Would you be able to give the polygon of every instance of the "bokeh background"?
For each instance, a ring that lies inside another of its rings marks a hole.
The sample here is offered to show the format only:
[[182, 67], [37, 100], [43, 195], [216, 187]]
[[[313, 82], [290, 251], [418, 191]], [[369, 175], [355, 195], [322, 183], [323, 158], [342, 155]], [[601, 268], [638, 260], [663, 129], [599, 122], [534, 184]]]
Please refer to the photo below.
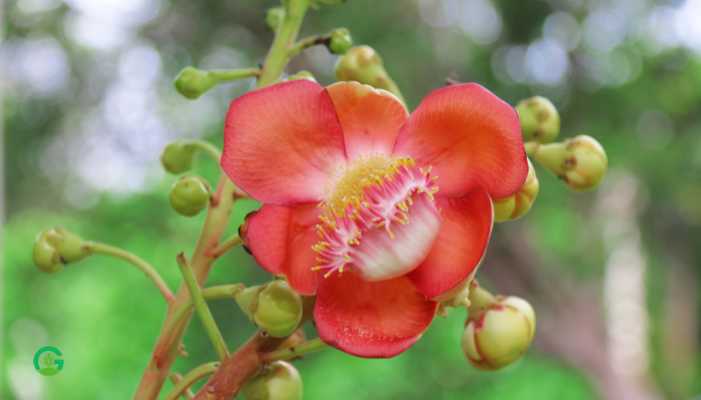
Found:
[[[308, 35], [346, 25], [358, 43], [376, 47], [412, 107], [429, 91], [444, 84], [446, 78], [480, 82], [511, 103], [537, 93], [551, 98], [562, 114], [562, 137], [583, 133], [598, 137], [609, 153], [610, 173], [599, 190], [576, 195], [540, 168], [541, 192], [532, 211], [521, 221], [498, 225], [480, 274], [482, 284], [500, 293], [516, 294], [531, 300], [537, 310], [539, 326], [535, 345], [522, 361], [497, 373], [478, 372], [465, 361], [458, 346], [465, 312], [458, 310], [436, 321], [415, 348], [392, 360], [362, 360], [329, 350], [298, 362], [308, 399], [693, 399], [701, 393], [698, 286], [701, 282], [701, 43], [701, 0], [442, 0], [384, 1], [350, 0], [344, 5], [311, 12], [302, 31]], [[224, 85], [191, 102], [174, 92], [171, 80], [182, 67], [250, 67], [261, 61], [272, 37], [262, 19], [272, 1], [104, 0], [5, 0], [2, 9], [4, 23], [0, 47], [5, 181], [3, 254], [1, 399], [125, 399], [130, 397], [149, 356], [166, 308], [153, 287], [135, 268], [97, 255], [54, 276], [41, 273], [32, 266], [30, 252], [36, 233], [58, 224], [89, 238], [125, 247], [155, 264], [172, 287], [178, 283], [175, 252], [192, 250], [203, 216], [185, 220], [169, 209], [166, 192], [175, 178], [162, 172], [157, 158], [163, 146], [175, 138], [202, 137], [219, 144], [227, 102], [253, 87], [249, 81]], [[239, 248], [218, 261], [209, 283], [262, 282], [269, 278]], [[231, 302], [211, 305], [232, 348], [254, 330]], [[196, 319], [184, 338], [190, 357], [179, 359], [174, 369], [181, 372], [216, 357]], [[332, 83], [335, 57], [316, 47], [295, 59], [288, 70], [311, 69], [322, 83]], [[47, 343], [62, 349], [66, 368], [49, 379], [34, 372], [32, 354]], [[232, 233], [255, 202], [239, 203], [229, 228]], [[218, 173], [215, 164], [201, 158], [196, 171], [213, 181]]]

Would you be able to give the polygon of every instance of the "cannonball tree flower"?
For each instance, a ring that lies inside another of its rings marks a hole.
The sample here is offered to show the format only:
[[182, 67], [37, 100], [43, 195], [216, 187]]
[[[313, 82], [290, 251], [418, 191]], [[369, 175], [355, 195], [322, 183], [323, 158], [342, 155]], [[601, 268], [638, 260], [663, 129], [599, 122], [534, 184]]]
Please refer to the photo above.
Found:
[[522, 186], [528, 171], [517, 114], [512, 107], [478, 84], [470, 83], [444, 87], [429, 94], [411, 115], [393, 94], [354, 82], [338, 82], [325, 88], [309, 80], [297, 80], [266, 87], [233, 100], [226, 119], [222, 168], [237, 186], [264, 205], [248, 218], [241, 234], [257, 262], [272, 274], [285, 276], [293, 288], [303, 295], [316, 295], [314, 317], [320, 338], [338, 349], [361, 357], [391, 357], [410, 347], [427, 328], [435, 315], [439, 298], [461, 285], [476, 269], [485, 252], [493, 225], [492, 201], [515, 193]]

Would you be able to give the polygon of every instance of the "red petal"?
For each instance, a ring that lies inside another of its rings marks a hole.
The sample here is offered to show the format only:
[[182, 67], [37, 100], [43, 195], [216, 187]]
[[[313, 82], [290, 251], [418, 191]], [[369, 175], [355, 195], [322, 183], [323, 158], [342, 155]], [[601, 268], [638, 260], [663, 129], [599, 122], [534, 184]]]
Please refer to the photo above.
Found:
[[428, 300], [418, 292], [406, 277], [401, 277], [379, 282], [366, 282], [353, 272], [346, 272], [342, 274], [334, 274], [320, 281], [314, 312], [314, 317], [319, 337], [327, 343], [347, 353], [362, 357], [377, 358], [385, 358], [394, 356], [404, 351], [417, 341], [430, 324], [435, 313], [436, 303]]
[[265, 203], [282, 204], [316, 201], [322, 198], [329, 175], [346, 162], [342, 131], [330, 97], [323, 87], [308, 80], [294, 80], [251, 92], [238, 98], [231, 103], [226, 120], [223, 153], [220, 165], [234, 183], [254, 198]]
[[316, 291], [317, 283], [317, 273], [310, 270], [315, 264], [316, 253], [311, 248], [319, 239], [314, 228], [318, 220], [318, 207], [314, 204], [305, 204], [293, 207], [266, 205], [246, 219], [245, 232], [242, 232], [247, 246], [258, 263], [265, 269], [273, 274], [286, 276], [291, 286], [297, 291], [305, 295], [312, 295]]
[[493, 213], [491, 200], [485, 191], [478, 189], [461, 198], [438, 198], [437, 202], [443, 219], [441, 229], [430, 252], [422, 264], [408, 275], [419, 291], [429, 298], [433, 298], [447, 292], [462, 283], [477, 267], [486, 251], [493, 225]]
[[525, 180], [528, 170], [518, 116], [512, 107], [478, 84], [470, 83], [445, 87], [434, 91], [427, 96], [413, 113], [401, 131], [394, 150], [396, 154], [412, 156], [420, 165], [433, 165], [442, 195], [452, 197], [466, 194], [477, 186], [482, 186], [495, 198], [507, 197], [519, 189]]
[[391, 154], [400, 128], [407, 121], [408, 113], [402, 102], [389, 92], [356, 82], [338, 82], [327, 87], [328, 92], [331, 97], [344, 133], [346, 152], [350, 160], [366, 154]]

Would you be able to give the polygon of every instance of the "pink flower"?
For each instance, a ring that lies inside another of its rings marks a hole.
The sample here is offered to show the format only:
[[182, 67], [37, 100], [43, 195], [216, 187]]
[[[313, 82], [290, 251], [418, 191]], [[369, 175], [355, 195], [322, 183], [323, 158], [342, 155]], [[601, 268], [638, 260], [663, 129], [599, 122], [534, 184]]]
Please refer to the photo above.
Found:
[[299, 293], [316, 296], [314, 316], [320, 339], [348, 353], [365, 357], [391, 357], [410, 347], [430, 325], [437, 307], [436, 298], [461, 285], [477, 267], [486, 250], [493, 223], [492, 198], [508, 197], [524, 183], [528, 169], [517, 115], [513, 108], [476, 83], [453, 85], [432, 91], [411, 115], [393, 94], [354, 82], [340, 82], [325, 88], [308, 80], [294, 80], [254, 91], [233, 101], [227, 114], [222, 168], [239, 187], [264, 205], [247, 219], [244, 231], [245, 241], [258, 263], [271, 273], [284, 276]]

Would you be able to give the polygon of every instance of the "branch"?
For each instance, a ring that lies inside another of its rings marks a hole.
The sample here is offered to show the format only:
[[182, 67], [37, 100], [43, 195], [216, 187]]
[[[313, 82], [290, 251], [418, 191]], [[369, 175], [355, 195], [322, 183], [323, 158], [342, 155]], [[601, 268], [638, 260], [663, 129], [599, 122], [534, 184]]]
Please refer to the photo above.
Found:
[[132, 253], [117, 247], [97, 242], [88, 242], [84, 245], [95, 253], [113, 257], [123, 260], [133, 265], [145, 273], [148, 278], [155, 284], [165, 299], [168, 304], [172, 303], [175, 298], [171, 290], [157, 271], [147, 262]]

